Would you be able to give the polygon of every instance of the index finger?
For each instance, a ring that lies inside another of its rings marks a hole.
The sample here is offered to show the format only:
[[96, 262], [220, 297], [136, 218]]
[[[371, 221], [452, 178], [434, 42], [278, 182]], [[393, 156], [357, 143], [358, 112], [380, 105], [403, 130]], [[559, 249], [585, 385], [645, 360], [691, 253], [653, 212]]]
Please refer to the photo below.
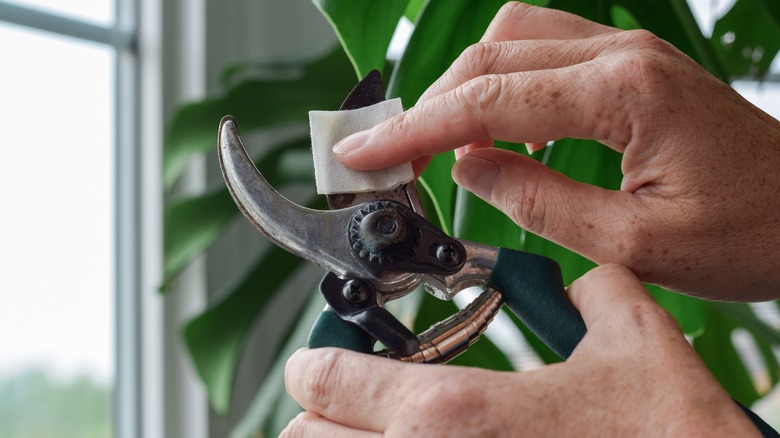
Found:
[[[493, 20], [478, 44], [473, 45], [466, 49], [450, 68], [421, 95], [418, 103], [449, 90], [476, 76], [484, 74], [514, 71], [524, 71], [573, 65], [593, 56], [578, 51], [560, 47], [560, 40], [569, 40], [584, 39], [619, 32], [619, 29], [605, 26], [566, 12], [534, 6], [516, 2], [511, 2], [504, 5]], [[522, 40], [528, 43], [517, 47], [506, 44], [495, 44]], [[514, 64], [511, 66], [492, 65], [495, 64]], [[476, 71], [469, 71], [474, 66]], [[539, 52], [532, 55], [528, 52]]]
[[519, 2], [509, 2], [502, 7], [490, 24], [481, 40], [494, 42], [503, 41], [535, 39], [555, 39], [559, 40], [587, 38], [608, 33], [617, 32], [618, 29], [593, 22], [573, 14], [563, 11], [530, 5]]
[[518, 143], [543, 142], [568, 137], [608, 140], [610, 144], [625, 145], [630, 138], [631, 123], [614, 123], [625, 120], [626, 99], [612, 91], [615, 84], [603, 77], [607, 70], [602, 63], [613, 62], [605, 58], [599, 58], [576, 66], [558, 69], [483, 76], [472, 80], [448, 92], [421, 103], [401, 114], [368, 130], [346, 138], [333, 147], [338, 159], [348, 166], [358, 170], [380, 169], [411, 161], [417, 158], [444, 152], [472, 143], [494, 139]]
[[410, 380], [403, 377], [406, 368], [416, 366], [374, 356], [333, 348], [323, 348], [314, 350], [299, 350], [288, 360], [285, 370], [285, 383], [288, 393], [305, 409], [318, 414], [340, 424], [371, 431], [384, 431], [391, 420], [395, 411], [402, 403], [409, 391], [404, 391], [404, 387]]

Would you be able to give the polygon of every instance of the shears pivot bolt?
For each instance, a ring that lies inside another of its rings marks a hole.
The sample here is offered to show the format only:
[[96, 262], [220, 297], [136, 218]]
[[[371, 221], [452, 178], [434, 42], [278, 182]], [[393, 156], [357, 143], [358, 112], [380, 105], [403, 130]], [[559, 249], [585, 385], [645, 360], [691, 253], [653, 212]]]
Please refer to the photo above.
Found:
[[453, 267], [459, 265], [461, 261], [461, 255], [459, 250], [453, 244], [449, 243], [443, 243], [438, 245], [436, 249], [436, 257], [439, 262], [443, 265], [449, 267]]
[[369, 291], [363, 281], [355, 279], [352, 279], [345, 282], [342, 290], [342, 294], [345, 300], [351, 304], [356, 305], [360, 305], [366, 302], [370, 295]]

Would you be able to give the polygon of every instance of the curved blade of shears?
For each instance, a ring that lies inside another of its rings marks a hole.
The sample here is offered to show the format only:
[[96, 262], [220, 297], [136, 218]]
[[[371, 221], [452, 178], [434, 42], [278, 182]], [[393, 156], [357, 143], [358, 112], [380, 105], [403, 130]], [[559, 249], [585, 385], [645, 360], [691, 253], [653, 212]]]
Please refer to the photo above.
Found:
[[219, 158], [221, 170], [230, 193], [243, 214], [256, 228], [273, 242], [298, 256], [334, 273], [340, 277], [353, 276], [369, 279], [376, 278], [356, 261], [350, 252], [349, 243], [345, 237], [348, 224], [357, 207], [328, 211], [314, 210], [296, 204], [286, 199], [271, 186], [257, 169], [242, 144], [235, 121], [232, 116], [226, 116], [221, 121], [219, 131]]

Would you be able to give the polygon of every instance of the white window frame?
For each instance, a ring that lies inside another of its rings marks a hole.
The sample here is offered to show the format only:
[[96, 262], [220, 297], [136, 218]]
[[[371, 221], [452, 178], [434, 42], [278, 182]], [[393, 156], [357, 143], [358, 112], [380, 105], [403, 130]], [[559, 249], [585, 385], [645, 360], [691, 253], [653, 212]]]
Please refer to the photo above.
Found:
[[[201, 0], [115, 0], [116, 22], [108, 26], [0, 1], [0, 21], [105, 45], [116, 50], [115, 107], [116, 120], [115, 147], [115, 316], [114, 436], [119, 438], [184, 436], [198, 438], [220, 434], [220, 428], [212, 424], [203, 388], [196, 376], [181, 342], [180, 331], [182, 323], [206, 307], [206, 263], [202, 260], [195, 263], [177, 280], [178, 286], [164, 297], [157, 291], [162, 279], [162, 214], [163, 210], [162, 147], [166, 123], [176, 106], [187, 100], [202, 98], [215, 83], [221, 69], [230, 60], [263, 59], [282, 59], [288, 52], [300, 56], [308, 51], [318, 52], [336, 40], [327, 27], [312, 29], [312, 24], [321, 25], [315, 13], [294, 11], [310, 1], [300, 0], [278, 3], [274, 0], [240, 0], [224, 3]], [[179, 193], [198, 192], [214, 177], [207, 170], [207, 159], [195, 159], [176, 188]], [[780, 76], [773, 72], [766, 80], [780, 83]], [[245, 369], [238, 379], [248, 382], [252, 380]], [[286, 29], [295, 22], [307, 32]], [[229, 25], [230, 33], [216, 31]], [[265, 32], [280, 37], [271, 39]]]
[[118, 438], [165, 437], [164, 364], [163, 303], [157, 291], [161, 277], [162, 203], [160, 169], [163, 125], [162, 118], [162, 0], [114, 0], [115, 19], [112, 24], [102, 25], [54, 11], [48, 11], [0, 0], [0, 22], [94, 43], [113, 49], [115, 54], [114, 103], [115, 118], [114, 157], [114, 252], [115, 376], [113, 386], [113, 435]]

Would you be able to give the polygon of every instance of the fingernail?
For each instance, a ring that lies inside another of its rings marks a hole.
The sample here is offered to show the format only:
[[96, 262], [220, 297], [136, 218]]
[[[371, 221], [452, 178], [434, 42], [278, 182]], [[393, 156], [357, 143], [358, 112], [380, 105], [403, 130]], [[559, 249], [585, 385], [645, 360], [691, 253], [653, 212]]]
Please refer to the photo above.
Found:
[[471, 155], [466, 155], [456, 162], [452, 172], [453, 178], [458, 185], [467, 190], [473, 193], [486, 201], [491, 202], [493, 187], [500, 173], [500, 168], [496, 162]]
[[358, 149], [365, 144], [366, 140], [370, 137], [370, 131], [363, 131], [351, 135], [343, 139], [335, 144], [332, 149], [333, 153], [340, 155], [344, 155], [352, 152]]

